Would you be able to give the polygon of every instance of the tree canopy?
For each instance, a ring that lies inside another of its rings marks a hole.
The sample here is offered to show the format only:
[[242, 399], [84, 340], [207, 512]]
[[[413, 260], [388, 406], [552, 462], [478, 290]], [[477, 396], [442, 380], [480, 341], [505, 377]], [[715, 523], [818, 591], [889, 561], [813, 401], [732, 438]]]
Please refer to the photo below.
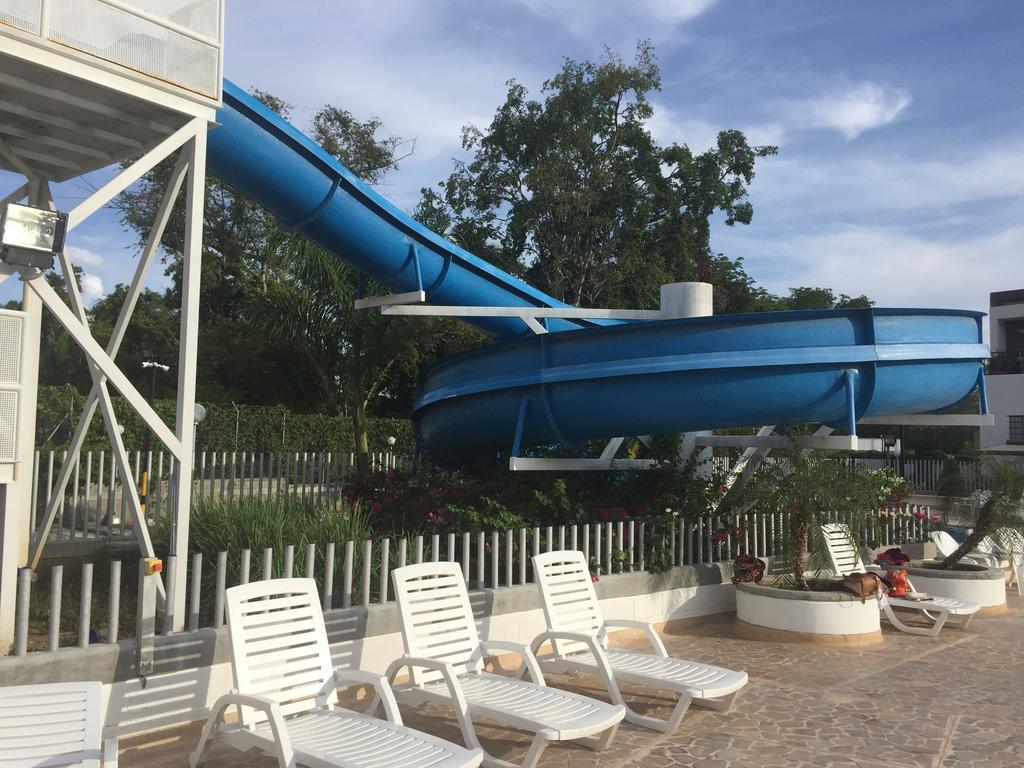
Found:
[[461, 146], [474, 154], [470, 160], [456, 162], [451, 174], [436, 190], [424, 189], [419, 209], [424, 219], [464, 246], [513, 268], [542, 289], [570, 304], [621, 307], [656, 307], [661, 283], [685, 280], [715, 281], [721, 311], [750, 307], [749, 296], [755, 289], [740, 264], [713, 254], [710, 243], [711, 217], [719, 213], [727, 225], [750, 224], [754, 211], [747, 194], [757, 160], [777, 153], [776, 146], [751, 147], [741, 132], [729, 129], [718, 134], [716, 146], [698, 154], [681, 144], [658, 145], [648, 128], [655, 111], [649, 97], [661, 88], [661, 74], [650, 43], [641, 42], [631, 64], [607, 51], [602, 62], [565, 60], [561, 70], [541, 87], [543, 99], [531, 99], [525, 86], [511, 79], [505, 100], [486, 129], [464, 126]]

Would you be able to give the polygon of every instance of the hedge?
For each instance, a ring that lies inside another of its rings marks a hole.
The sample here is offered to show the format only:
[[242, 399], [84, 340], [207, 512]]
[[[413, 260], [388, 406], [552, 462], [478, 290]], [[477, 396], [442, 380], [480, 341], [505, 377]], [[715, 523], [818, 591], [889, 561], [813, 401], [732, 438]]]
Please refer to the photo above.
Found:
[[[349, 452], [355, 449], [351, 419], [346, 416], [294, 413], [281, 406], [262, 406], [204, 403], [208, 414], [197, 431], [197, 449], [202, 450], [288, 451], [292, 452], [323, 451]], [[36, 444], [40, 450], [61, 450], [67, 446], [85, 402], [85, 396], [69, 384], [61, 387], [43, 386], [39, 387]], [[395, 436], [396, 442], [393, 451], [410, 456], [415, 449], [410, 420], [370, 417], [368, 423], [370, 451], [376, 452], [389, 450], [388, 436]], [[145, 432], [142, 421], [122, 398], [114, 396], [113, 403], [119, 421], [124, 427], [124, 441], [130, 449], [141, 449]], [[108, 445], [102, 419], [97, 411], [86, 440], [86, 449], [101, 450]], [[169, 426], [174, 424], [176, 407], [174, 400], [157, 400], [154, 408]]]

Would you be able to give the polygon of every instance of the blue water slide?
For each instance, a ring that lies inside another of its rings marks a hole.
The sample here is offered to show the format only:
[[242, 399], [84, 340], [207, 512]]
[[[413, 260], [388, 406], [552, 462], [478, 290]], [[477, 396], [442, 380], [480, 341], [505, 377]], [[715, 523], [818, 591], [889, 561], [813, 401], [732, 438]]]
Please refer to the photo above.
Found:
[[[844, 428], [863, 416], [929, 412], [961, 402], [976, 388], [988, 349], [982, 342], [981, 313], [949, 310], [873, 309], [764, 313], [642, 322], [549, 320], [550, 334], [532, 335], [519, 318], [467, 318], [502, 341], [445, 359], [423, 373], [413, 415], [423, 449], [436, 459], [453, 463], [552, 442], [578, 446], [596, 438], [758, 425], [820, 422]], [[225, 80], [224, 105], [209, 136], [208, 171], [270, 211], [285, 227], [293, 228], [395, 292], [425, 290], [429, 304], [561, 308], [567, 306], [437, 235], [385, 200], [302, 133], [233, 84]]]

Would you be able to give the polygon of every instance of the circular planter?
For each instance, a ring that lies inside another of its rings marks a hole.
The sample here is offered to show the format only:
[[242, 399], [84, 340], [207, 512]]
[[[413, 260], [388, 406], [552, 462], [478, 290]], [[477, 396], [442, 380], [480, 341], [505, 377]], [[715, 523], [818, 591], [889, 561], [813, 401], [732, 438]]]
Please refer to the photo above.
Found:
[[741, 629], [747, 634], [758, 638], [818, 642], [832, 644], [860, 644], [880, 642], [882, 638], [878, 605], [876, 599], [870, 598], [862, 602], [855, 595], [838, 592], [803, 592], [750, 583], [736, 584], [736, 615]]
[[978, 615], [997, 615], [1007, 612], [1006, 597], [1006, 587], [1003, 570], [961, 563], [956, 570], [946, 570], [938, 569], [928, 563], [904, 566], [915, 589], [932, 595], [957, 599], [977, 603], [983, 607]]

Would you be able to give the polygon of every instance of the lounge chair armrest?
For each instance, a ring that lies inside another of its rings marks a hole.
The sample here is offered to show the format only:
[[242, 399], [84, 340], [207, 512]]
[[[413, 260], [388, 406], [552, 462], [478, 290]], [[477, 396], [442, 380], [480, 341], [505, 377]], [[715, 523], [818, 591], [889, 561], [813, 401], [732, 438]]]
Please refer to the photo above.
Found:
[[104, 738], [103, 763], [102, 761], [103, 768], [117, 768], [118, 762], [118, 740], [116, 736], [112, 735]]
[[407, 668], [411, 673], [412, 668], [421, 668], [436, 671], [441, 673], [449, 689], [451, 696], [458, 701], [463, 709], [465, 704], [461, 686], [452, 666], [449, 662], [423, 657], [404, 656], [395, 660], [388, 668], [386, 674], [387, 680], [392, 686], [400, 669]]
[[374, 687], [376, 695], [369, 711], [372, 712], [376, 710], [377, 701], [383, 704], [386, 720], [401, 726], [403, 723], [394, 694], [386, 677], [378, 674], [355, 669], [335, 669], [334, 674], [335, 682], [338, 687], [346, 687], [350, 685], [368, 685]]
[[441, 673], [447, 686], [452, 705], [455, 709], [464, 741], [469, 749], [482, 749], [471, 720], [468, 705], [458, 678], [451, 664], [441, 660], [422, 657], [403, 656], [395, 660], [388, 668], [386, 674], [388, 682], [392, 685], [399, 671], [404, 668], [411, 670], [415, 667], [437, 671]]
[[[294, 766], [294, 752], [291, 745], [284, 719], [278, 702], [270, 698], [252, 694], [243, 694], [237, 691], [232, 691], [218, 698], [211, 710], [209, 721], [222, 720], [225, 712], [230, 706], [248, 707], [259, 710], [265, 713], [272, 731], [278, 754], [280, 765]], [[207, 734], [204, 728], [204, 736], [200, 743], [201, 748]]]
[[529, 645], [510, 641], [492, 640], [482, 640], [479, 647], [483, 653], [487, 653], [492, 649], [512, 652], [518, 654], [530, 675], [531, 681], [540, 686], [545, 686], [546, 684], [538, 662], [535, 655]]
[[662, 657], [668, 657], [667, 651], [661, 639], [650, 622], [636, 620], [620, 619], [604, 620], [601, 632], [602, 640], [607, 634], [607, 628], [641, 629], [645, 632], [656, 654]]
[[549, 641], [562, 640], [582, 643], [586, 645], [593, 656], [603, 683], [616, 704], [621, 704], [621, 696], [616, 685], [610, 664], [604, 651], [594, 636], [573, 632], [549, 630], [539, 634], [531, 644], [531, 650], [535, 655], [540, 646]]

